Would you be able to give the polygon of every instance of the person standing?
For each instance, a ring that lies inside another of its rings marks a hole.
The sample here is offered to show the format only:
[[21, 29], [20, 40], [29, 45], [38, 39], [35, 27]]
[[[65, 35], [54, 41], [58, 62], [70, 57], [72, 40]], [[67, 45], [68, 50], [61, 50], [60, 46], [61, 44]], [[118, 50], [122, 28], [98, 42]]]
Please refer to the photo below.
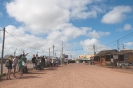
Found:
[[38, 54], [36, 54], [36, 55], [35, 59], [36, 57], [35, 62], [35, 67], [37, 71], [37, 66], [38, 58]]
[[24, 66], [23, 73], [28, 73], [27, 64], [27, 60], [26, 55], [28, 55], [28, 52], [27, 54], [23, 54], [22, 57], [21, 57], [24, 62]]
[[43, 68], [45, 68], [45, 58], [46, 57], [42, 56], [41, 61]]
[[7, 68], [6, 79], [9, 80], [7, 79], [11, 80], [10, 76], [12, 68], [12, 62], [13, 56], [11, 54], [5, 64]]
[[66, 66], [67, 61], [65, 58], [64, 63]]
[[13, 60], [13, 66], [12, 64], [13, 68], [13, 77], [16, 78], [15, 74], [16, 72], [16, 68], [18, 64], [18, 57], [16, 56]]
[[24, 61], [22, 59], [22, 55], [20, 55], [19, 60], [19, 65], [20, 73], [20, 77], [18, 78], [22, 78], [23, 74], [23, 70], [24, 66], [23, 65]]
[[33, 68], [35, 68], [35, 63], [36, 59], [35, 55], [33, 55], [32, 60]]

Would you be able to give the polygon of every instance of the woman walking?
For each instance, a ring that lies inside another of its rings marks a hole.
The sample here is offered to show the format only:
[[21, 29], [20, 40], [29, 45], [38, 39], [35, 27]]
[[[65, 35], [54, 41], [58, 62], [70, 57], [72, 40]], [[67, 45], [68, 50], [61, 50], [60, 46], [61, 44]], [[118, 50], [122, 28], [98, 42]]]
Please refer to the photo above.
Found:
[[10, 76], [12, 68], [12, 62], [13, 56], [10, 55], [10, 56], [6, 62], [5, 64], [7, 68], [6, 79], [9, 80], [7, 79], [11, 80]]

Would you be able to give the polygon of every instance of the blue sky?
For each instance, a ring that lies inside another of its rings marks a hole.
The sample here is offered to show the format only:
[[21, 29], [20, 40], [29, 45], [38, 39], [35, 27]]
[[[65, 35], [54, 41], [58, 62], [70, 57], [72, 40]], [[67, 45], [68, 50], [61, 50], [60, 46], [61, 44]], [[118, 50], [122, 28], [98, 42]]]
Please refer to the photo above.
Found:
[[[39, 55], [48, 55], [48, 50], [50, 47], [51, 51], [51, 56], [52, 54], [52, 49], [53, 43], [55, 46], [55, 51], [57, 56], [60, 56], [62, 43], [63, 41], [64, 45], [64, 53], [69, 55], [73, 55], [75, 58], [79, 56], [77, 55], [84, 54], [92, 54], [93, 52], [93, 45], [97, 46], [96, 47], [96, 51], [97, 53], [102, 50], [111, 49], [117, 49], [116, 40], [120, 39], [119, 44], [120, 49], [122, 49], [122, 44], [124, 44], [126, 50], [127, 49], [133, 49], [133, 34], [131, 34], [133, 31], [133, 0], [94, 0], [96, 1], [90, 0], [38, 0], [40, 1], [32, 0], [0, 0], [0, 29], [6, 28], [7, 34], [6, 32], [5, 50], [5, 54], [13, 54], [14, 50], [17, 48], [17, 54], [21, 54], [23, 50], [26, 52], [30, 53], [29, 56], [30, 57], [34, 54], [39, 53]], [[1, 40], [2, 40], [2, 31], [1, 33]], [[2, 45], [2, 41], [0, 43]]]

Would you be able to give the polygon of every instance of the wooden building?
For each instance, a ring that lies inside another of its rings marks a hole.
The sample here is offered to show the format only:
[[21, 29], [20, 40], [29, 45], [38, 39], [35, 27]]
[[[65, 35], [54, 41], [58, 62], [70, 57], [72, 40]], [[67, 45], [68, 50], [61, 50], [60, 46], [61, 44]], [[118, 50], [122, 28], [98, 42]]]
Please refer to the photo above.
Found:
[[116, 53], [120, 52], [115, 49], [113, 50], [105, 50], [101, 51], [97, 54], [94, 56], [94, 63], [96, 64], [105, 65], [111, 62], [112, 57], [113, 59], [113, 54]]
[[114, 53], [114, 55], [118, 55], [118, 61], [121, 62], [133, 63], [133, 50], [121, 50], [120, 52], [116, 53]]

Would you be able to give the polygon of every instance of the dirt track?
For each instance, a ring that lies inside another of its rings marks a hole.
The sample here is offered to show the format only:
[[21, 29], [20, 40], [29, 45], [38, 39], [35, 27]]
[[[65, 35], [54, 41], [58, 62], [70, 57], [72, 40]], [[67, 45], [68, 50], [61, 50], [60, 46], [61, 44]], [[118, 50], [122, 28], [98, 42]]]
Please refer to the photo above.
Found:
[[4, 79], [0, 81], [0, 88], [133, 88], [133, 71], [122, 70], [116, 69], [112, 69], [98, 66], [94, 65], [78, 64], [70, 64], [65, 66], [63, 65], [57, 68], [55, 67], [47, 68], [44, 70], [43, 70], [35, 71], [37, 70], [31, 71], [27, 74], [24, 74], [24, 78], [22, 79], [17, 79], [7, 80], [3, 80], [6, 78], [2, 78]]

